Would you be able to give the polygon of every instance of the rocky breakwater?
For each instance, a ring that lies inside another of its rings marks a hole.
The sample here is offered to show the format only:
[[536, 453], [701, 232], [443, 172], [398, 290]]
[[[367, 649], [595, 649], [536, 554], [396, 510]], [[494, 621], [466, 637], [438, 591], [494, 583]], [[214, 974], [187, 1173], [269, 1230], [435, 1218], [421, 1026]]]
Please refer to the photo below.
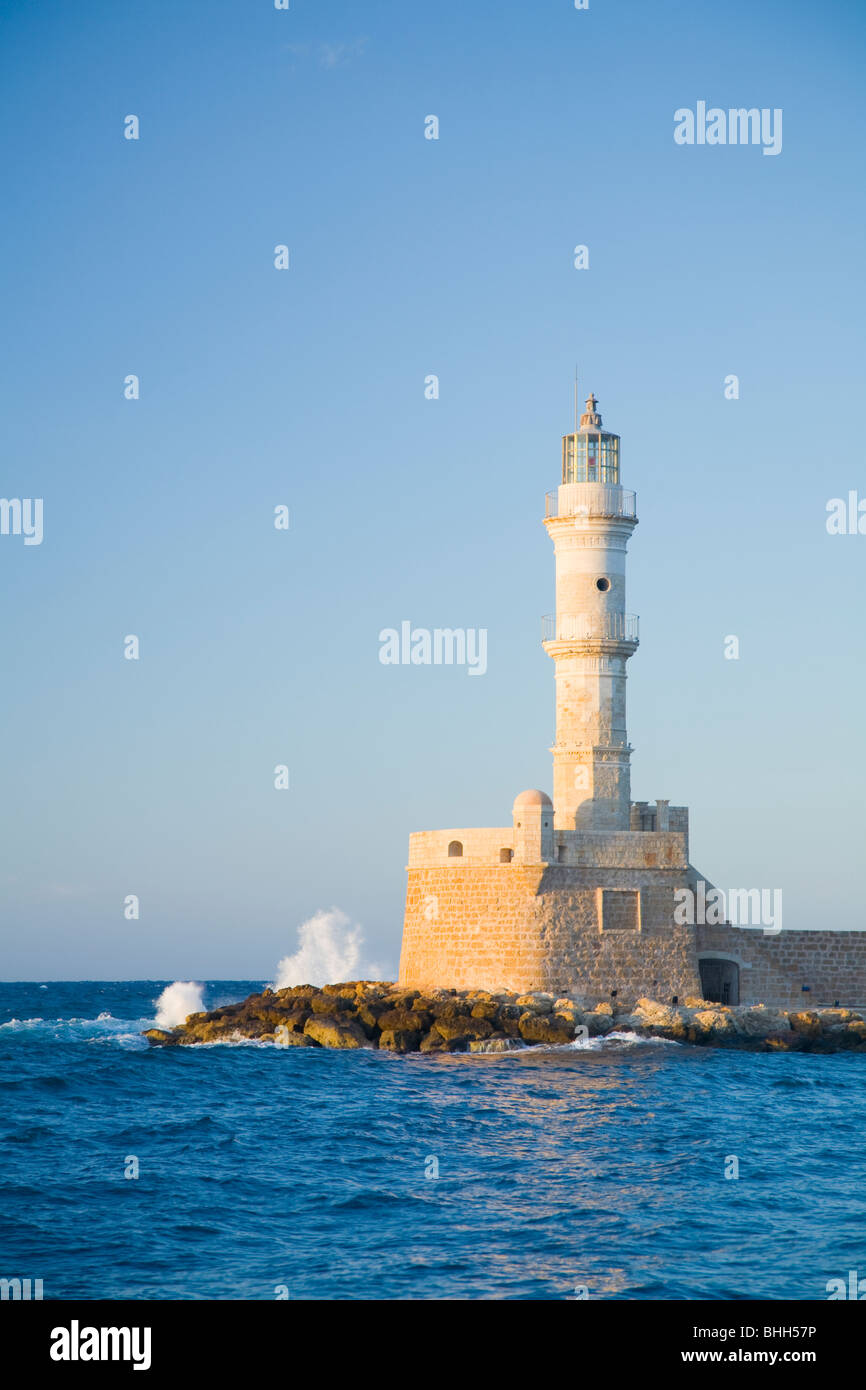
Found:
[[759, 1051], [866, 1052], [866, 1022], [861, 1014], [841, 1007], [787, 1012], [760, 1005], [728, 1007], [689, 997], [676, 1007], [648, 999], [596, 1003], [538, 992], [524, 995], [473, 990], [407, 990], [393, 984], [365, 981], [316, 987], [305, 985], [251, 995], [244, 1001], [190, 1016], [174, 1029], [149, 1029], [144, 1034], [152, 1044], [162, 1046], [253, 1040], [289, 1047], [374, 1048], [401, 1053], [502, 1052], [533, 1045], [568, 1045], [576, 1040], [621, 1034], [660, 1038], [680, 1043]]

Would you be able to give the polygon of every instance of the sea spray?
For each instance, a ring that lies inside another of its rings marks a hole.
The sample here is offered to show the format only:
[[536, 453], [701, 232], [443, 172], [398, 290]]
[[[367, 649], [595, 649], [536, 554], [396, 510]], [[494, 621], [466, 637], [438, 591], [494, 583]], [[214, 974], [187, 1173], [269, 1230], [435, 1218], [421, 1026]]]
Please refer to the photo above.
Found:
[[357, 924], [352, 924], [346, 914], [336, 907], [326, 910], [321, 909], [298, 927], [299, 948], [294, 954], [281, 959], [278, 964], [275, 985], [276, 990], [300, 984], [310, 984], [320, 987], [326, 984], [347, 981], [359, 978], [378, 979], [383, 975], [379, 966], [367, 964], [362, 970], [360, 964], [364, 940], [362, 928]]
[[156, 1022], [160, 1027], [171, 1028], [183, 1024], [189, 1014], [203, 1011], [203, 987], [197, 983], [176, 981], [165, 989], [156, 1002], [157, 1011]]

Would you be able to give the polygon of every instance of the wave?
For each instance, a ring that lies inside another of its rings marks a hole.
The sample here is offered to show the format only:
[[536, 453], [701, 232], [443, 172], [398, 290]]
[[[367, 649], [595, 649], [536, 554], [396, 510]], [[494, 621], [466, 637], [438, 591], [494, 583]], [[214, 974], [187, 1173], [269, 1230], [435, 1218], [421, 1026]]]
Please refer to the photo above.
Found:
[[615, 1044], [619, 1046], [655, 1045], [679, 1047], [683, 1045], [674, 1040], [661, 1037], [640, 1035], [628, 1030], [622, 1030], [587, 1039], [577, 1039], [568, 1046], [570, 1050], [596, 1051], [603, 1050], [606, 1045]]
[[359, 924], [352, 924], [346, 914], [335, 906], [328, 911], [321, 909], [298, 927], [299, 946], [295, 954], [283, 957], [278, 964], [274, 989], [280, 989], [302, 984], [310, 984], [319, 987], [325, 984], [359, 979], [381, 979], [383, 975], [382, 967], [372, 963], [362, 964], [363, 930]]
[[203, 986], [190, 981], [175, 981], [162, 992], [156, 1002], [157, 1012], [156, 1025], [163, 1028], [171, 1028], [184, 1024], [189, 1015], [203, 1011]]
[[25, 1019], [13, 1018], [0, 1025], [0, 1034], [31, 1036], [35, 1040], [73, 1041], [101, 1043], [110, 1042], [129, 1048], [145, 1048], [149, 1045], [141, 1035], [143, 1029], [153, 1025], [153, 1019], [118, 1019], [104, 1011], [94, 1019], [80, 1018], [51, 1018], [36, 1017]]

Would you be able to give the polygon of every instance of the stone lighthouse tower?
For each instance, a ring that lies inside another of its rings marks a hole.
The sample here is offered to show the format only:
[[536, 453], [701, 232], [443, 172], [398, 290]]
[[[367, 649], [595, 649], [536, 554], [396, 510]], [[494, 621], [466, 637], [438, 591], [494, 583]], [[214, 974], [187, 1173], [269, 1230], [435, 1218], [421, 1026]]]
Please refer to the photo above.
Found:
[[[562, 482], [548, 498], [545, 524], [555, 545], [556, 614], [544, 620], [544, 647], [555, 663], [556, 733], [553, 749], [553, 799], [536, 787], [520, 792], [513, 801], [511, 824], [421, 831], [411, 834], [400, 980], [406, 986], [553, 992], [607, 1000], [615, 989], [621, 996], [684, 997], [712, 988], [711, 971], [740, 969], [725, 953], [728, 928], [697, 927], [676, 918], [677, 894], [700, 880], [689, 860], [687, 808], [664, 800], [631, 802], [625, 689], [627, 663], [638, 647], [638, 620], [626, 612], [626, 549], [637, 522], [635, 496], [620, 485], [620, 437], [604, 429], [593, 395], [573, 431], [562, 439]], [[697, 933], [722, 932], [718, 940]]]
[[637, 521], [634, 492], [625, 490], [620, 483], [620, 437], [604, 430], [594, 394], [589, 396], [577, 430], [562, 438], [562, 481], [556, 493], [548, 494], [545, 524], [555, 545], [556, 613], [543, 620], [544, 647], [555, 663], [556, 703], [556, 736], [553, 748], [553, 796], [556, 830], [601, 833], [630, 829], [630, 752], [626, 728], [626, 662], [638, 646], [638, 618], [626, 613], [626, 548]]

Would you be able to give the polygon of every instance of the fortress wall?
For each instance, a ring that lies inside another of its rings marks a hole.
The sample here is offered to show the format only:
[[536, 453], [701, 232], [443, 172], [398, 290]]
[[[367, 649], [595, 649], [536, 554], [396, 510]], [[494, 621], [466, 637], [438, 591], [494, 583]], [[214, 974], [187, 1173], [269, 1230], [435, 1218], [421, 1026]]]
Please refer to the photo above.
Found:
[[[412, 833], [409, 838], [409, 868], [448, 864], [448, 866], [474, 864], [491, 866], [499, 863], [500, 849], [513, 848], [514, 836], [513, 826], [503, 828], [460, 828]], [[448, 845], [455, 840], [460, 842], [463, 847], [463, 856], [455, 859], [448, 859]]]
[[534, 903], [544, 868], [509, 865], [471, 869], [458, 861], [449, 866], [409, 869], [399, 980], [406, 986], [427, 989], [439, 987], [523, 990], [546, 987], [538, 981], [548, 978], [543, 946], [534, 918]]
[[[565, 865], [605, 868], [634, 867], [688, 869], [686, 838], [682, 831], [650, 832], [608, 832], [560, 831], [553, 831], [554, 850], [563, 846]], [[409, 868], [455, 865], [455, 860], [447, 855], [451, 841], [459, 841], [463, 847], [462, 864], [498, 866], [501, 848], [514, 848], [514, 828], [509, 826], [497, 828], [458, 828], [412, 833], [409, 838]], [[683, 884], [689, 881], [685, 873], [680, 876]], [[460, 866], [461, 858], [456, 858], [456, 865]]]
[[[843, 931], [823, 930], [783, 931], [777, 935], [766, 934], [759, 928], [697, 925], [697, 954], [710, 952], [735, 960], [740, 966], [740, 1003], [764, 1002], [778, 1007], [807, 1009], [833, 1003], [837, 998], [843, 1006], [866, 1006], [866, 931]], [[805, 994], [801, 989], [804, 983], [811, 987]]]
[[[492, 852], [482, 859], [486, 836], [497, 852], [506, 830], [430, 832], [413, 837], [400, 968], [400, 983], [417, 988], [455, 987], [580, 994], [593, 1001], [608, 998], [613, 988], [624, 1002], [644, 994], [662, 1000], [701, 994], [698, 958], [703, 955], [720, 956], [739, 964], [739, 1002], [805, 1009], [834, 1003], [866, 1008], [866, 932], [786, 931], [771, 936], [759, 928], [703, 925], [683, 926], [673, 923], [673, 891], [684, 882], [679, 866], [665, 864], [680, 857], [669, 835], [598, 836], [596, 845], [580, 844], [588, 864], [491, 864]], [[639, 908], [610, 899], [606, 928], [603, 889], [640, 891]], [[476, 847], [480, 860], [443, 859], [450, 838], [462, 838], [465, 848]]]
[[[670, 925], [674, 890], [682, 878], [678, 871], [510, 865], [482, 868], [462, 867], [458, 861], [447, 866], [410, 869], [399, 981], [410, 987], [426, 989], [437, 987], [538, 990], [606, 998], [614, 988], [622, 1000], [645, 994], [660, 998], [699, 993], [693, 927]], [[642, 930], [617, 923], [616, 929], [600, 930], [600, 889], [641, 890]]]
[[[565, 849], [565, 864], [595, 868], [676, 868], [687, 871], [688, 863], [684, 833], [678, 832], [634, 832], [630, 831], [595, 833], [581, 832], [554, 832], [554, 843], [563, 842]], [[684, 885], [687, 880], [684, 872], [678, 876], [678, 886]]]

